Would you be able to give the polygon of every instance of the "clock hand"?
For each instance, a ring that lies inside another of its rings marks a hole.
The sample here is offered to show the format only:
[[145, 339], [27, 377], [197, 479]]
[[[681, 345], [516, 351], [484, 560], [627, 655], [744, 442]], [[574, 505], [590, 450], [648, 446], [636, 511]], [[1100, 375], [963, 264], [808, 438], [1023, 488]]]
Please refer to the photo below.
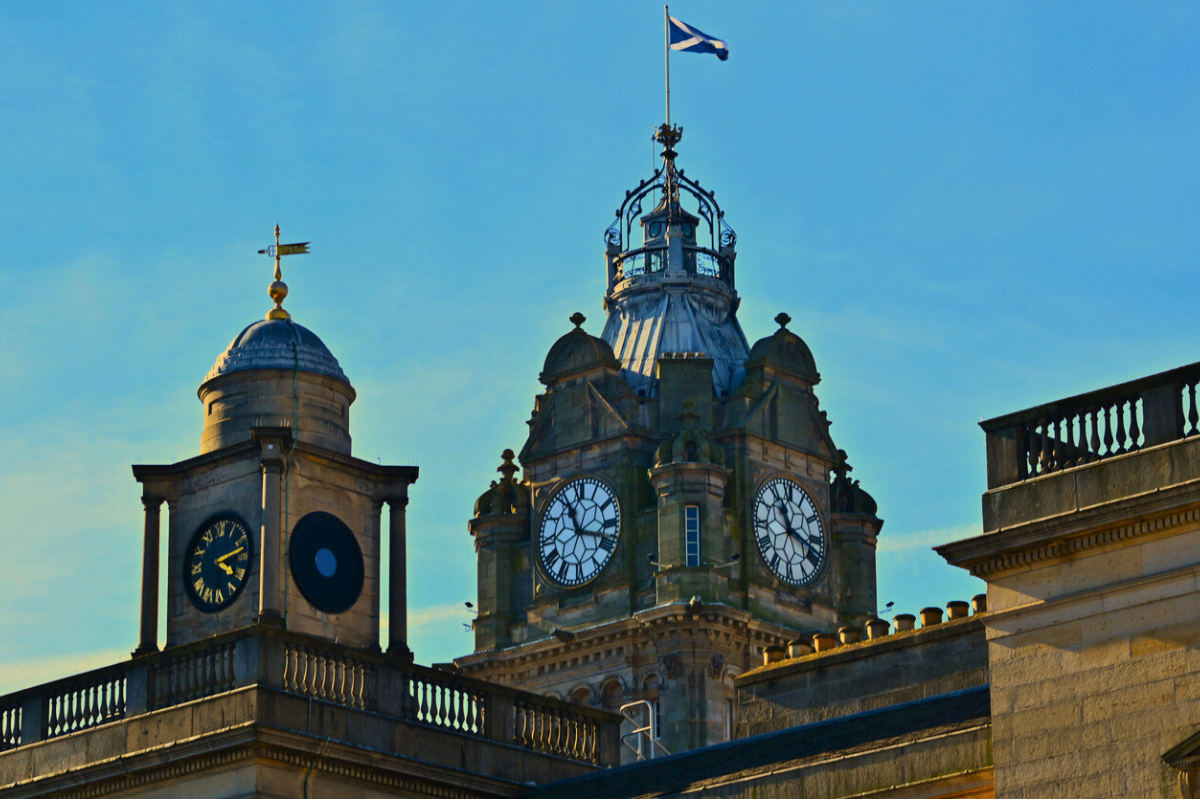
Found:
[[[790, 536], [797, 541], [802, 550], [802, 555], [806, 555], [810, 547], [807, 537], [801, 534], [793, 528], [790, 523], [790, 518], [785, 515], [784, 524], [786, 534]], [[781, 509], [783, 508], [781, 502]]]
[[243, 551], [244, 547], [240, 547], [216, 559], [216, 563], [220, 563]]
[[228, 559], [244, 550], [244, 548], [240, 547], [216, 559], [214, 563], [228, 575], [234, 575], [234, 569], [223, 562]]

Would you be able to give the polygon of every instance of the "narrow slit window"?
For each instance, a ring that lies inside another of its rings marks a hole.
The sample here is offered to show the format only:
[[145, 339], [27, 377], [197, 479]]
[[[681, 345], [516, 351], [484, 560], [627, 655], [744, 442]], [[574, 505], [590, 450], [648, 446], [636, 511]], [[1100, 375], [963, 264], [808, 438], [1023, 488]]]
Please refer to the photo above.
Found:
[[700, 566], [700, 537], [699, 510], [698, 506], [690, 505], [685, 507], [685, 550], [686, 566], [693, 567]]

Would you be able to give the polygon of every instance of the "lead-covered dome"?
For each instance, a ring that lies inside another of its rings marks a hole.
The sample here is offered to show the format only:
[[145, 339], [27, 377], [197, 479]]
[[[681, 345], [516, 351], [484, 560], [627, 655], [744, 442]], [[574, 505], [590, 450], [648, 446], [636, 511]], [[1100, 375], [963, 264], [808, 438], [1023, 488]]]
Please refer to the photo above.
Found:
[[785, 327], [791, 320], [787, 314], [781, 312], [774, 320], [781, 326], [775, 333], [760, 340], [752, 347], [746, 362], [746, 371], [749, 373], [767, 366], [790, 373], [813, 384], [819, 383], [820, 379], [811, 351], [803, 340]]
[[210, 369], [197, 392], [205, 410], [201, 446], [202, 454], [252, 441], [256, 427], [290, 427], [294, 440], [350, 456], [349, 408], [357, 396], [337, 360], [316, 334], [291, 320], [291, 315], [281, 307], [289, 291], [282, 281], [279, 264], [280, 254], [307, 252], [307, 243], [282, 246], [290, 249], [285, 252], [280, 249], [276, 227], [275, 278], [268, 291], [276, 306], [263, 319], [250, 324], [237, 335]]
[[550, 349], [545, 360], [540, 380], [547, 384], [559, 379], [569, 377], [598, 368], [607, 367], [618, 371], [621, 365], [615, 356], [611, 347], [604, 339], [590, 335], [580, 327], [586, 319], [580, 312], [575, 312], [570, 319], [575, 328], [560, 338]]
[[258, 320], [245, 328], [217, 359], [205, 378], [205, 382], [229, 373], [248, 370], [273, 369], [297, 370], [326, 376], [349, 383], [337, 360], [316, 334], [289, 319]]

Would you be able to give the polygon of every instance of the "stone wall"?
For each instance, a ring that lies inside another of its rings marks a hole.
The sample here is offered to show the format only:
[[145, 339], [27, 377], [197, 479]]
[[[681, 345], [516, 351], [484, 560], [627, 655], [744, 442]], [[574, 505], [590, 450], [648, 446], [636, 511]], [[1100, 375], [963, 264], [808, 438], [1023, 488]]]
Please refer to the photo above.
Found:
[[[1189, 532], [1030, 569], [992, 581], [988, 592], [999, 611], [989, 627], [998, 793], [1006, 796], [1166, 796], [1176, 794], [1177, 775], [1160, 756], [1200, 727], [1200, 530]], [[1032, 601], [1030, 595], [1052, 593], [1059, 596]], [[1069, 587], [1091, 584], [1092, 588], [1071, 592]]]

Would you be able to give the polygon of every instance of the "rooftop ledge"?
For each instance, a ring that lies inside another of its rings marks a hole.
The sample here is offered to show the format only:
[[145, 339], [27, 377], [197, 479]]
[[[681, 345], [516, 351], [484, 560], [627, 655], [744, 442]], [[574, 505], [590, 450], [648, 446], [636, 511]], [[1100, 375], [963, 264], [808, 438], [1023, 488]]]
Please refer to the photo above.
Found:
[[1105, 546], [1127, 536], [1159, 532], [1188, 521], [1200, 503], [1200, 407], [1197, 397], [1200, 363], [1196, 363], [981, 422], [986, 435], [988, 489], [983, 496], [983, 535], [934, 548], [948, 561], [982, 577], [1046, 558], [1063, 557], [1087, 547]]

